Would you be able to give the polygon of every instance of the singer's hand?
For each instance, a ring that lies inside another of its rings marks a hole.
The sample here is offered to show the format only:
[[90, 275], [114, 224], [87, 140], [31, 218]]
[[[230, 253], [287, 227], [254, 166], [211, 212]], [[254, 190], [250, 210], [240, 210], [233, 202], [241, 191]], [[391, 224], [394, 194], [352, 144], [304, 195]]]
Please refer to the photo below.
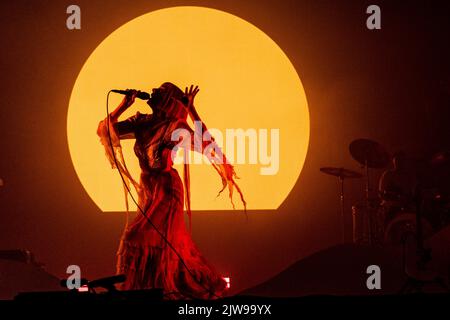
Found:
[[128, 93], [127, 93], [122, 101], [118, 107], [110, 114], [110, 118], [113, 122], [117, 121], [121, 114], [123, 114], [134, 102], [139, 91], [130, 89]]
[[193, 107], [193, 102], [196, 95], [199, 91], [199, 90], [198, 86], [195, 86], [195, 89], [193, 85], [192, 84], [188, 90], [188, 87], [185, 88], [185, 95], [188, 101], [188, 109], [192, 109]]
[[127, 107], [132, 105], [134, 102], [139, 92], [139, 91], [132, 89], [128, 89], [127, 88], [128, 94], [125, 95], [124, 99], [125, 105], [126, 103]]

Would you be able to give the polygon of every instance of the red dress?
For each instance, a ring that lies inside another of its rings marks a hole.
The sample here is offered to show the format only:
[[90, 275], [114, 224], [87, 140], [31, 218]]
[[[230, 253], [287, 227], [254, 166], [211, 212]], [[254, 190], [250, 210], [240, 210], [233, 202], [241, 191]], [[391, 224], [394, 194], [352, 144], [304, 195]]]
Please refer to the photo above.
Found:
[[[117, 254], [117, 273], [127, 276], [121, 288], [127, 290], [154, 288], [162, 288], [169, 299], [197, 298], [208, 299], [220, 297], [226, 289], [226, 282], [202, 255], [190, 236], [184, 221], [183, 206], [184, 202], [190, 215], [189, 192], [189, 176], [185, 166], [185, 189], [178, 173], [172, 166], [172, 151], [177, 142], [172, 141], [172, 133], [179, 128], [189, 131], [191, 139], [188, 143], [190, 149], [199, 148], [198, 143], [194, 143], [195, 139], [203, 139], [196, 136], [186, 121], [188, 113], [187, 109], [181, 101], [182, 91], [169, 82], [161, 86], [165, 93], [159, 107], [163, 112], [157, 116], [138, 114], [122, 122], [110, 123], [106, 119], [100, 122], [97, 133], [105, 147], [106, 154], [113, 167], [117, 167], [127, 184], [133, 184], [139, 195], [139, 209], [135, 220], [127, 226], [122, 236]], [[233, 168], [226, 160], [220, 149], [216, 148], [207, 156], [222, 179], [223, 190], [228, 187], [230, 199], [234, 188], [238, 191], [245, 208], [245, 202], [241, 191], [233, 179], [235, 175]], [[141, 174], [139, 183], [133, 180], [126, 167], [119, 140], [124, 138], [136, 138], [134, 150], [140, 164]], [[215, 144], [213, 138], [212, 141], [200, 143], [201, 153], [207, 145]]]
[[[128, 290], [151, 288], [162, 288], [169, 299], [186, 298], [214, 298], [222, 295], [226, 287], [226, 283], [223, 279], [201, 254], [187, 230], [183, 217], [184, 194], [183, 184], [177, 171], [172, 167], [171, 158], [171, 135], [174, 130], [181, 127], [186, 128], [187, 124], [182, 119], [155, 119], [150, 115], [139, 114], [119, 123], [115, 127], [120, 138], [132, 135], [136, 140], [134, 150], [142, 170], [138, 186], [139, 206], [144, 211], [145, 217], [139, 209], [137, 215], [133, 222], [128, 225], [122, 236], [117, 254], [117, 273], [126, 275], [126, 280], [121, 289]], [[105, 126], [106, 120], [100, 124]], [[105, 129], [98, 131], [106, 133]]]

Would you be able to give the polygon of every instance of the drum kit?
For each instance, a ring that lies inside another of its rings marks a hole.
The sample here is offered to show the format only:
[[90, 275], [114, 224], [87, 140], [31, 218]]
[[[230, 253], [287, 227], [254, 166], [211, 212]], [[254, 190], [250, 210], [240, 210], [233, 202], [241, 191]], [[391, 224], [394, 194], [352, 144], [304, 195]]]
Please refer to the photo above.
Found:
[[345, 225], [345, 211], [344, 180], [365, 178], [365, 195], [364, 200], [352, 206], [352, 239], [354, 243], [372, 245], [398, 244], [409, 234], [422, 238], [430, 235], [439, 229], [450, 223], [449, 171], [450, 165], [450, 152], [440, 152], [415, 167], [410, 174], [418, 176], [418, 182], [408, 206], [398, 207], [392, 215], [392, 208], [388, 207], [381, 194], [373, 195], [370, 178], [371, 170], [380, 169], [386, 170], [391, 162], [392, 157], [380, 143], [367, 139], [358, 139], [350, 142], [349, 149], [352, 158], [362, 166], [364, 174], [348, 169], [336, 167], [320, 167], [321, 172], [338, 178], [340, 185], [339, 193], [340, 203], [340, 214], [342, 243], [344, 243], [346, 234]]

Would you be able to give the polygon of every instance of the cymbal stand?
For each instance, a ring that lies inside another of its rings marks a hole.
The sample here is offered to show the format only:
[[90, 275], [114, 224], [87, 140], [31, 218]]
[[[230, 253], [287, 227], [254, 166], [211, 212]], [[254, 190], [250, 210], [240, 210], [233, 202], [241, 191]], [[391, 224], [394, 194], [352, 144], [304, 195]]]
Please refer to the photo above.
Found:
[[340, 194], [341, 214], [341, 236], [342, 242], [344, 245], [345, 241], [345, 208], [344, 189], [344, 177], [342, 176], [339, 177], [340, 185]]
[[371, 190], [370, 187], [370, 178], [369, 174], [370, 174], [367, 158], [365, 161], [364, 168], [366, 172], [366, 178], [365, 195], [367, 215], [368, 238], [368, 244], [371, 245], [372, 243], [372, 216], [371, 212], [370, 195]]

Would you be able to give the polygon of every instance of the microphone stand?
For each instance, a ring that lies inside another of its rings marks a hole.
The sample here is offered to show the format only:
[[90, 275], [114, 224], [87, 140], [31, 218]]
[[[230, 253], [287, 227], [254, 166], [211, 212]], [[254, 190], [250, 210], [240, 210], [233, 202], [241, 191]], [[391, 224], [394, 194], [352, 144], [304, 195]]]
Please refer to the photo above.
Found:
[[422, 293], [423, 291], [423, 287], [428, 284], [436, 284], [445, 290], [450, 291], [443, 278], [438, 275], [434, 275], [422, 277], [420, 275], [427, 271], [426, 265], [432, 260], [431, 248], [424, 248], [423, 230], [422, 219], [424, 205], [424, 201], [421, 188], [418, 186], [418, 191], [415, 197], [416, 209], [416, 248], [415, 255], [416, 259], [417, 275], [413, 275], [407, 271], [406, 250], [406, 238], [402, 237], [403, 255], [403, 264], [404, 273], [408, 276], [399, 293], [415, 292]]

